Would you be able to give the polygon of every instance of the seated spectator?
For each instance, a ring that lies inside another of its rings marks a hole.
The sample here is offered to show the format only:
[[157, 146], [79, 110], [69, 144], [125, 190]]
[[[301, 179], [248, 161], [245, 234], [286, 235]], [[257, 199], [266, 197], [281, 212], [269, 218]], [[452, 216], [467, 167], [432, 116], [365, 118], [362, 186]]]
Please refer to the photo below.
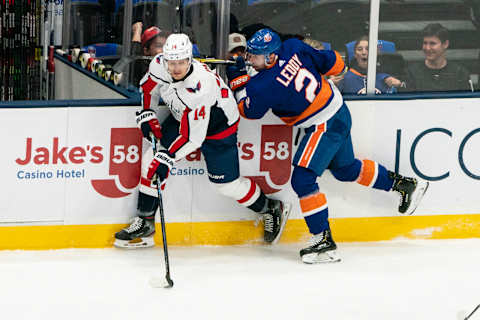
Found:
[[[153, 26], [148, 28], [142, 34], [143, 22], [136, 22], [132, 27], [132, 41], [131, 50], [132, 56], [138, 57], [141, 56], [153, 57], [163, 52], [163, 46], [169, 33], [161, 30], [157, 27]], [[138, 86], [138, 84], [144, 75], [148, 70], [150, 60], [146, 59], [135, 59], [134, 65], [132, 85]]]
[[[233, 60], [240, 56], [247, 60], [246, 55], [246, 40], [245, 36], [239, 33], [232, 33], [229, 35], [228, 48], [227, 59]], [[247, 64], [246, 69], [248, 75], [252, 77], [257, 74], [254, 68]]]
[[417, 91], [439, 91], [462, 90], [470, 90], [470, 76], [468, 70], [460, 64], [447, 60], [446, 56], [446, 52], [449, 46], [449, 34], [447, 29], [437, 22], [426, 26], [423, 31], [423, 43], [422, 47], [425, 57], [424, 61], [411, 64], [408, 68], [409, 80], [407, 83], [407, 89]]
[[246, 50], [246, 38], [242, 34], [236, 33], [232, 33], [229, 35], [228, 42], [228, 51], [227, 58], [229, 59], [233, 57], [241, 56], [245, 58]]
[[[336, 79], [332, 79], [333, 81], [338, 87], [342, 93], [353, 94], [366, 94], [366, 93], [368, 58], [368, 36], [363, 36], [357, 40], [354, 47], [354, 58], [348, 71], [345, 75], [343, 80], [339, 81]], [[386, 93], [392, 93], [397, 91], [393, 88], [399, 88], [403, 82], [385, 73], [377, 72], [375, 84], [375, 94]]]

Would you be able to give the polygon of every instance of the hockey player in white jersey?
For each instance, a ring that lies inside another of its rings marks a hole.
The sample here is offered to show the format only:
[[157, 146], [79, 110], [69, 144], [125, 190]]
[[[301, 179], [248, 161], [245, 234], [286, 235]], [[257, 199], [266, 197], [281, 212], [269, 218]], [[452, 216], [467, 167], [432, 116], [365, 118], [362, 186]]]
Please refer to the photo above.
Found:
[[[144, 153], [142, 161], [142, 171], [137, 216], [131, 225], [115, 234], [115, 246], [129, 248], [154, 246], [153, 235], [155, 231], [154, 217], [158, 202], [156, 185], [158, 181], [163, 189], [170, 170], [173, 164], [199, 148], [204, 156], [206, 163], [209, 180], [214, 184], [218, 192], [234, 199], [240, 204], [262, 215], [264, 222], [264, 240], [268, 243], [275, 243], [280, 237], [292, 206], [278, 200], [268, 199], [259, 187], [253, 180], [240, 176], [237, 143], [237, 131], [239, 120], [239, 113], [236, 102], [230, 89], [218, 75], [210, 71], [206, 65], [192, 59], [192, 44], [186, 34], [172, 34], [167, 38], [162, 54], [155, 56], [150, 65], [149, 70], [140, 83], [142, 95], [143, 110], [137, 112], [136, 121], [143, 134], [149, 141], [152, 134], [159, 140], [161, 145], [155, 156], [151, 147]], [[158, 103], [160, 97], [170, 109], [170, 115], [160, 124], [152, 107]]]

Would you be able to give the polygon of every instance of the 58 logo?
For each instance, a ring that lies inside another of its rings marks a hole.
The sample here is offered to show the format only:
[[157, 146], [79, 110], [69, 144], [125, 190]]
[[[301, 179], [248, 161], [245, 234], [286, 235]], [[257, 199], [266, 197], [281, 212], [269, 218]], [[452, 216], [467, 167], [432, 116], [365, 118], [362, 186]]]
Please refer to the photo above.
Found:
[[136, 187], [140, 181], [141, 167], [142, 141], [142, 136], [138, 128], [111, 128], [110, 158], [109, 165], [109, 175], [113, 178], [107, 179], [97, 179], [91, 181], [93, 188], [99, 193], [104, 196], [112, 198], [117, 198], [124, 197], [131, 194], [132, 189]]
[[263, 125], [261, 135], [260, 172], [265, 172], [265, 175], [251, 177], [262, 189], [266, 194], [270, 194], [280, 191], [282, 186], [288, 182], [290, 177], [291, 171], [292, 147], [292, 127], [281, 125]]

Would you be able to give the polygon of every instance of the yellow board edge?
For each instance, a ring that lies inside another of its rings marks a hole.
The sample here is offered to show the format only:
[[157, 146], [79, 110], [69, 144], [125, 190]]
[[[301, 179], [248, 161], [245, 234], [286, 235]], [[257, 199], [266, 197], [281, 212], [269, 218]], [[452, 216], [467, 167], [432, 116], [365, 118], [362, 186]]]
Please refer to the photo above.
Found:
[[[394, 217], [330, 218], [330, 224], [334, 238], [337, 242], [382, 241], [400, 239], [455, 239], [480, 237], [480, 214], [460, 215], [400, 216]], [[93, 225], [63, 225], [41, 226], [0, 226], [0, 250], [41, 250], [71, 248], [104, 248], [113, 246], [113, 234], [125, 226], [125, 224], [97, 224]], [[255, 226], [253, 221], [231, 221], [221, 222], [167, 223], [167, 244], [184, 246], [201, 245], [230, 245], [263, 244], [262, 237], [262, 225]], [[286, 243], [304, 242], [310, 237], [304, 219], [288, 220], [281, 242]], [[160, 226], [157, 222], [156, 244], [161, 244], [162, 239]]]

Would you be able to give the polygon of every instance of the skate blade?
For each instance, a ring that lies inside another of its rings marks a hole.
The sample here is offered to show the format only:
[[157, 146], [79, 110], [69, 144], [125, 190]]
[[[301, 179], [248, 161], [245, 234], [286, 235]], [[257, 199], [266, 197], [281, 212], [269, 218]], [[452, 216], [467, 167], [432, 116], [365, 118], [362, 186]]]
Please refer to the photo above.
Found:
[[152, 247], [155, 245], [154, 241], [153, 236], [149, 237], [144, 237], [138, 238], [131, 240], [125, 240], [115, 239], [114, 246], [120, 248], [126, 249], [130, 249], [145, 248]]
[[292, 205], [289, 203], [284, 203], [284, 207], [282, 213], [282, 222], [279, 233], [278, 234], [276, 237], [270, 244], [275, 244], [280, 240], [281, 236], [282, 235], [287, 221], [292, 208]]
[[302, 256], [302, 261], [307, 264], [327, 263], [340, 262], [341, 260], [336, 251], [337, 250], [331, 250], [333, 251], [329, 251], [321, 253], [314, 253], [306, 254]]
[[412, 195], [412, 199], [410, 205], [405, 213], [405, 215], [412, 215], [418, 206], [427, 190], [429, 186], [429, 182], [425, 181], [419, 181], [416, 188], [413, 193]]

